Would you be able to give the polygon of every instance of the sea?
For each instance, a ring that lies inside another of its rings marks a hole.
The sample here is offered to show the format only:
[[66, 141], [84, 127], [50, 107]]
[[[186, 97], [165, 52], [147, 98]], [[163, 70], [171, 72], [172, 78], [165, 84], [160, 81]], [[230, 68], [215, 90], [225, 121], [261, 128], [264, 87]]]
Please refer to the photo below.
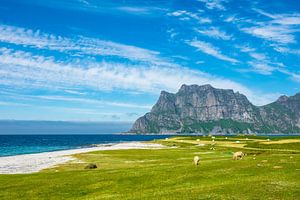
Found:
[[[145, 141], [149, 141], [157, 139], [164, 139], [174, 135], [135, 135], [123, 134], [130, 129], [133, 123], [123, 122], [80, 122], [34, 121], [0, 120], [0, 157], [8, 156], [55, 151], [72, 149], [92, 147], [99, 144], [110, 144], [124, 142]], [[300, 134], [294, 134], [290, 135], [286, 134], [270, 134], [264, 135], [261, 136], [273, 137], [300, 136]]]
[[11, 121], [0, 121], [0, 157], [8, 156], [55, 151], [72, 149], [92, 147], [99, 144], [108, 144], [124, 142], [143, 141], [148, 141], [156, 139], [163, 139], [171, 136], [169, 135], [134, 135], [122, 134], [129, 130], [132, 124], [130, 123], [119, 123], [103, 122], [99, 123], [95, 122], [62, 122], [32, 121]]

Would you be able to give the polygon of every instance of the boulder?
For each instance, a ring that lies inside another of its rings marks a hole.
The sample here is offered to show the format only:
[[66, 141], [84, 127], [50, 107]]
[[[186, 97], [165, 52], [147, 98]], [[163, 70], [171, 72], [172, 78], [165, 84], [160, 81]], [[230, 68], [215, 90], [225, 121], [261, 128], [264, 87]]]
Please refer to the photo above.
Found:
[[84, 169], [96, 169], [97, 167], [97, 165], [95, 164], [88, 164], [87, 167], [86, 165]]

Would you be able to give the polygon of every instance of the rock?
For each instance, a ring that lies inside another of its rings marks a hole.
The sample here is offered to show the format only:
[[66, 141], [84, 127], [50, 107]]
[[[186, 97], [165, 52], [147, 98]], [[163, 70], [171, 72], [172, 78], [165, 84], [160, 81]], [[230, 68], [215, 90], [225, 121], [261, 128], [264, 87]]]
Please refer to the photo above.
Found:
[[86, 165], [84, 169], [96, 169], [97, 167], [97, 165], [95, 164], [88, 164], [87, 167]]
[[249, 133], [295, 133], [300, 132], [300, 93], [290, 97], [285, 96], [280, 98], [273, 103], [263, 106], [255, 106], [249, 101], [245, 95], [239, 93], [229, 89], [219, 89], [215, 88], [210, 85], [182, 85], [178, 92], [174, 94], [164, 91], [162, 91], [158, 100], [149, 113], [137, 119], [129, 132], [138, 133], [230, 133]]

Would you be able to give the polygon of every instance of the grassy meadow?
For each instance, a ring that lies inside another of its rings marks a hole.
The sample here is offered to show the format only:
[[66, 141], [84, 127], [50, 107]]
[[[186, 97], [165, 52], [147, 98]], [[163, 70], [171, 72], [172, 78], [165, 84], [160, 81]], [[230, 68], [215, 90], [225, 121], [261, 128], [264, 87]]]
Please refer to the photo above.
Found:
[[[38, 173], [17, 175], [0, 175], [0, 198], [5, 200], [14, 199], [82, 199], [86, 200], [93, 199], [131, 199], [212, 199], [268, 199], [272, 200], [281, 199], [299, 199], [300, 195], [300, 137], [270, 137], [269, 141], [267, 137], [247, 136], [238, 136], [226, 138], [222, 136], [209, 137], [195, 136], [180, 136], [162, 140], [152, 141], [168, 147], [161, 149], [116, 150], [92, 152], [76, 155], [77, 160]], [[247, 155], [241, 160], [232, 160], [232, 154], [237, 151], [243, 151]], [[89, 163], [94, 163], [98, 165], [97, 169], [87, 170], [83, 168]], [[200, 165], [196, 166], [193, 163], [193, 158], [196, 154], [201, 158]]]

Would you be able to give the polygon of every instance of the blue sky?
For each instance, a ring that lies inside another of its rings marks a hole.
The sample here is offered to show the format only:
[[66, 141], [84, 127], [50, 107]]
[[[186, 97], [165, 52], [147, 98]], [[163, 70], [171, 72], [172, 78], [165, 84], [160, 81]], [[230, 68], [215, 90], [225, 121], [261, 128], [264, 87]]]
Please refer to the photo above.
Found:
[[161, 90], [176, 92], [182, 84], [210, 84], [219, 88], [231, 88], [244, 94], [256, 105], [262, 105], [275, 101], [281, 94], [292, 95], [300, 91], [300, 1], [288, 0], [257, 1], [253, 0], [162, 0], [143, 1], [133, 0], [129, 1], [87, 0], [53, 0], [49, 1], [39, 0], [0, 0], [0, 119], [56, 120], [79, 121], [133, 121], [139, 116], [149, 111], [157, 99]]

